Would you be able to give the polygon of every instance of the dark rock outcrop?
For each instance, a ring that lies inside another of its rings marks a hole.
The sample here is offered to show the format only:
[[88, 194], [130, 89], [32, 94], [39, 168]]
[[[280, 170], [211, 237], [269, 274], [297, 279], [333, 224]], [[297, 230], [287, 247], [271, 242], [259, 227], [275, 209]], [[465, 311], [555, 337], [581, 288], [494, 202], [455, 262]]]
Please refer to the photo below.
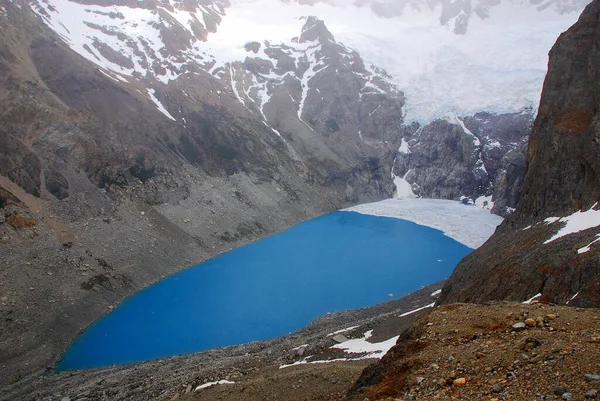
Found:
[[420, 127], [407, 127], [404, 137], [404, 143], [397, 152], [394, 163], [394, 174], [410, 183], [414, 194], [424, 197], [461, 200], [491, 209], [493, 213], [504, 216], [511, 213], [516, 206], [519, 198], [519, 187], [523, 180], [527, 142], [533, 120], [533, 111], [527, 109], [519, 113], [502, 114], [480, 113], [465, 117], [448, 116]]
[[599, 82], [600, 48], [600, 1], [596, 0], [587, 7], [576, 24], [560, 36], [550, 53], [549, 70], [545, 81], [538, 115], [533, 128], [527, 155], [527, 168], [517, 209], [485, 244], [462, 261], [447, 282], [440, 298], [442, 303], [463, 302], [483, 302], [493, 300], [508, 300], [523, 301], [539, 293], [541, 301], [583, 306], [600, 306], [600, 243], [596, 241], [600, 232], [600, 226], [593, 227], [549, 241], [566, 223], [550, 217], [565, 217], [579, 211], [597, 210], [597, 203], [600, 199], [600, 130], [598, 113], [600, 94]]

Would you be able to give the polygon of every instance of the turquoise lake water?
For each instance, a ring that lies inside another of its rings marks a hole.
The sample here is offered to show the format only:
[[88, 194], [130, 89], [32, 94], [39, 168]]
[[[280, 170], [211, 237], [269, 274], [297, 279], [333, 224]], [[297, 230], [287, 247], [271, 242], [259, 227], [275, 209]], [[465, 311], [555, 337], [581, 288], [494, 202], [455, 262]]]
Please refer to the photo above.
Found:
[[360, 214], [355, 212], [335, 212], [306, 222], [173, 275], [135, 294], [83, 332], [68, 349], [59, 365], [60, 370], [77, 369], [131, 363], [276, 337], [296, 331], [326, 313], [374, 305], [403, 295], [448, 277], [458, 262], [472, 250], [468, 247], [444, 235], [441, 231], [415, 224], [405, 220]]

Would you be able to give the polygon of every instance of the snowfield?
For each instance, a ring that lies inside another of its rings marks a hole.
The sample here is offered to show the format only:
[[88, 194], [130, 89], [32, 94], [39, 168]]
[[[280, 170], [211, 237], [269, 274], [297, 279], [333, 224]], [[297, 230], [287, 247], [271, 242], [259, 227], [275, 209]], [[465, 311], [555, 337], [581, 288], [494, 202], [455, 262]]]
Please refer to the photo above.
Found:
[[378, 216], [404, 219], [422, 225], [441, 230], [446, 235], [465, 245], [474, 249], [482, 245], [494, 232], [497, 226], [503, 221], [502, 217], [495, 215], [484, 209], [471, 205], [465, 205], [457, 201], [419, 198], [415, 199], [389, 199], [373, 203], [359, 205], [343, 210]]
[[527, 107], [537, 108], [547, 67], [547, 54], [559, 35], [575, 22], [586, 2], [575, 1], [571, 12], [560, 14], [552, 7], [547, 7], [542, 11], [527, 2], [503, 0], [500, 4], [489, 8], [489, 18], [483, 20], [475, 14], [471, 15], [466, 35], [453, 34], [453, 19], [445, 25], [440, 24], [441, 3], [431, 2], [432, 9], [424, 5], [417, 10], [413, 3], [391, 18], [380, 18], [370, 8], [354, 5], [360, 2], [340, 1], [317, 2], [313, 5], [269, 0], [233, 0], [217, 33], [209, 37], [208, 51], [222, 61], [244, 60], [246, 54], [243, 45], [251, 41], [279, 43], [289, 43], [304, 21], [298, 17], [313, 15], [322, 20], [337, 40], [359, 52], [365, 62], [385, 69], [392, 77], [393, 81], [406, 96], [406, 120], [426, 123], [451, 111], [459, 115], [471, 114], [481, 110], [500, 113], [517, 111]]
[[[151, 77], [165, 84], [178, 78], [188, 63], [194, 64], [217, 77], [229, 70], [234, 76], [230, 63], [244, 60], [250, 55], [244, 46], [252, 41], [298, 47], [297, 36], [309, 15], [322, 19], [337, 41], [357, 51], [363, 58], [367, 67], [373, 65], [387, 70], [393, 83], [406, 95], [405, 120], [425, 123], [451, 112], [457, 115], [469, 115], [479, 111], [502, 113], [537, 107], [547, 66], [547, 54], [558, 36], [576, 21], [587, 0], [571, 0], [544, 3], [513, 0], [503, 0], [494, 5], [483, 5], [487, 15], [484, 20], [475, 12], [470, 14], [466, 35], [454, 34], [455, 16], [441, 25], [442, 1], [387, 2], [384, 6], [390, 9], [386, 19], [376, 14], [375, 1], [357, 2], [342, 0], [304, 4], [300, 2], [272, 0], [233, 0], [230, 6], [213, 4], [188, 12], [183, 10], [180, 3], [167, 1], [171, 7], [161, 7], [161, 11], [121, 6], [104, 7], [96, 5], [80, 4], [67, 0], [46, 0], [30, 4], [33, 10], [77, 52], [98, 66], [113, 79], [124, 81], [145, 77]], [[215, 33], [208, 34], [207, 42], [192, 37], [189, 46], [171, 55], [161, 53], [166, 47], [161, 29], [178, 25], [182, 32], [193, 33], [191, 21], [202, 21], [205, 15], [224, 16]], [[97, 46], [101, 42], [129, 60], [129, 66], [116, 65]], [[317, 67], [314, 63], [303, 79], [304, 88]], [[254, 57], [269, 59], [262, 49]], [[165, 68], [156, 71], [151, 67], [155, 62]], [[232, 88], [243, 105], [243, 101], [232, 82]], [[482, 5], [474, 0], [473, 7]]]

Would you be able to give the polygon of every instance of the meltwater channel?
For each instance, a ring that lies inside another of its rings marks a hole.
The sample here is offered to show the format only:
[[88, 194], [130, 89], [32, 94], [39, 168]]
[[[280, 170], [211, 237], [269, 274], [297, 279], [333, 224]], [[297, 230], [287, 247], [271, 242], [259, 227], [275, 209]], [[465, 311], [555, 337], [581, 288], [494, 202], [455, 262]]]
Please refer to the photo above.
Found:
[[83, 332], [67, 350], [57, 368], [64, 370], [132, 363], [277, 337], [296, 331], [325, 313], [369, 306], [398, 297], [448, 277], [456, 264], [472, 250], [437, 230], [400, 219], [374, 216], [345, 211], [339, 211], [310, 220], [282, 232], [226, 253], [171, 276], [135, 294]]

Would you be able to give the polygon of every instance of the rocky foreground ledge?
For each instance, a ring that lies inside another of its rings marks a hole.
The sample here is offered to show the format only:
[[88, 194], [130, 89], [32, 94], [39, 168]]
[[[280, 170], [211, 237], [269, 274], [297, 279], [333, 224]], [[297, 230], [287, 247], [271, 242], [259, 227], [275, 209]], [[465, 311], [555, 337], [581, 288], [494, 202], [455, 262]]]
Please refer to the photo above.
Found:
[[[600, 388], [600, 310], [543, 304], [501, 303], [484, 305], [458, 304], [422, 308], [418, 306], [431, 306], [442, 283], [437, 283], [404, 298], [373, 307], [327, 315], [299, 332], [280, 338], [129, 366], [73, 372], [51, 373], [15, 384], [0, 399], [79, 400], [153, 399], [166, 400], [366, 400], [574, 400], [597, 399]], [[359, 340], [368, 332], [372, 343], [377, 344], [400, 335], [397, 343], [380, 361], [372, 358], [370, 353], [346, 354], [336, 347]]]

